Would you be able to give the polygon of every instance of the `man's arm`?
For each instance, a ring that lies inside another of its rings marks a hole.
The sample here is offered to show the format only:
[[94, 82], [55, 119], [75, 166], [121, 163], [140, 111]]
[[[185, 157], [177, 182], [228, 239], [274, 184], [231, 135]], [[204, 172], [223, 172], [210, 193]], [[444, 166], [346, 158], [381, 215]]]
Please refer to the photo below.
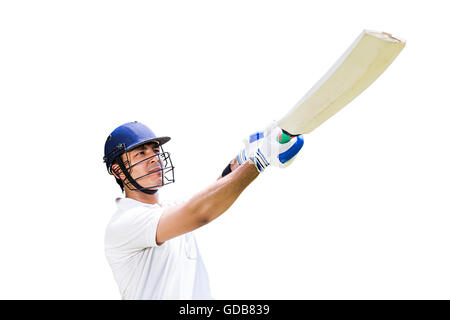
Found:
[[194, 230], [210, 222], [225, 212], [236, 200], [242, 192], [259, 174], [254, 164], [248, 161], [243, 164], [232, 165], [232, 172], [223, 178], [219, 179], [214, 183], [204, 190], [193, 196], [189, 201], [184, 204], [167, 208], [163, 213], [159, 221], [156, 234], [156, 241], [158, 245], [170, 239], [180, 235]]

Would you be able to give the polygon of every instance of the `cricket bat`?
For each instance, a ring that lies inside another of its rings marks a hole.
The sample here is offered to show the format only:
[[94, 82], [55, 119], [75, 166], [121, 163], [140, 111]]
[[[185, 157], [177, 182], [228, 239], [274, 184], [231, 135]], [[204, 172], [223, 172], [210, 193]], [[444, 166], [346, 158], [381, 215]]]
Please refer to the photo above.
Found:
[[[278, 138], [279, 143], [286, 143], [295, 136], [310, 133], [348, 104], [375, 81], [388, 67], [403, 49], [406, 42], [387, 33], [368, 30], [364, 30], [329, 70], [304, 96], [299, 102], [295, 104], [287, 114], [276, 123], [282, 129], [282, 133]], [[223, 176], [231, 172], [228, 166], [221, 175]]]
[[278, 125], [286, 136], [283, 140], [290, 137], [311, 132], [348, 104], [375, 81], [387, 68], [394, 60], [405, 46], [405, 41], [395, 38], [389, 33], [364, 30], [330, 69], [282, 119], [278, 121]]

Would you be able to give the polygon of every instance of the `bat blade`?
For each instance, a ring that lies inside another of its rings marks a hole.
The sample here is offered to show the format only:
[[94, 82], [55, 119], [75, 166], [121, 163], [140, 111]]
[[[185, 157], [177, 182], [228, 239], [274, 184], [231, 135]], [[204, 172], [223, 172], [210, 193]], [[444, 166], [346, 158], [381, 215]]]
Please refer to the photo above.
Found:
[[331, 68], [306, 94], [278, 123], [278, 126], [292, 135], [309, 133], [319, 126], [349, 103], [376, 80], [394, 60], [405, 46], [405, 41], [398, 39], [387, 33], [364, 30], [353, 43]]

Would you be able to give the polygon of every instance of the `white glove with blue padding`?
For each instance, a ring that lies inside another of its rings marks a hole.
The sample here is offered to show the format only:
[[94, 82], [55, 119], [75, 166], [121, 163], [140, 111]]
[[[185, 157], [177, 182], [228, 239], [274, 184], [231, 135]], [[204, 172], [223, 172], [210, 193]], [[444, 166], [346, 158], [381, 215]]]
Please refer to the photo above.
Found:
[[281, 168], [285, 168], [291, 164], [304, 144], [303, 135], [293, 136], [286, 133], [274, 122], [263, 131], [254, 133], [244, 140], [244, 144], [245, 146], [237, 156], [237, 161], [241, 164], [248, 160], [249, 160], [255, 165], [259, 172], [262, 172], [270, 165]]

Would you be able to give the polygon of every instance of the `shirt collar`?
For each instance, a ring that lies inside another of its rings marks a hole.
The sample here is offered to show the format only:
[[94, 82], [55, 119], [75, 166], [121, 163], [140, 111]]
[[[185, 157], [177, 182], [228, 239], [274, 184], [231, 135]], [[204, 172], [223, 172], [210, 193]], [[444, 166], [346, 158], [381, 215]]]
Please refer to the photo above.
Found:
[[157, 204], [151, 204], [145, 203], [129, 198], [116, 198], [115, 201], [118, 208], [122, 210], [126, 210], [130, 209], [134, 207], [141, 206], [149, 206], [147, 207], [160, 206]]

